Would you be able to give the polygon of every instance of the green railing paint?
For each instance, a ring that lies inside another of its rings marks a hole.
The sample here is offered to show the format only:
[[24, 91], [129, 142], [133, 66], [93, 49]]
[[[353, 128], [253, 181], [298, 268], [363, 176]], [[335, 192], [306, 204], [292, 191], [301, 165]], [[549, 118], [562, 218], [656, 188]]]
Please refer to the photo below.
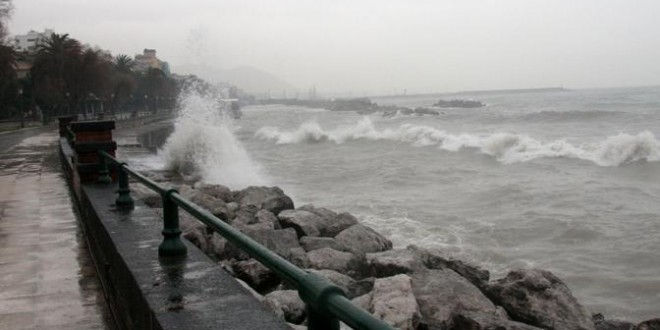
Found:
[[[118, 208], [122, 204], [125, 209], [131, 209], [133, 200], [130, 196], [130, 191], [128, 181], [128, 175], [161, 195], [163, 202], [164, 223], [162, 233], [164, 237], [163, 241], [159, 247], [159, 256], [181, 256], [186, 254], [185, 246], [180, 239], [181, 232], [179, 227], [178, 208], [181, 208], [250, 255], [298, 290], [300, 298], [307, 304], [308, 329], [320, 330], [318, 329], [339, 330], [339, 320], [354, 329], [374, 330], [379, 329], [394, 329], [385, 322], [376, 318], [366, 311], [352, 304], [341, 289], [324, 278], [314, 274], [306, 272], [213, 215], [208, 211], [182, 197], [176, 190], [163, 187], [141, 174], [131, 169], [126, 163], [122, 163], [106, 152], [99, 150], [100, 159], [106, 160], [118, 165], [119, 173], [119, 186], [117, 198], [115, 202]], [[118, 203], [121, 197], [122, 202]]]

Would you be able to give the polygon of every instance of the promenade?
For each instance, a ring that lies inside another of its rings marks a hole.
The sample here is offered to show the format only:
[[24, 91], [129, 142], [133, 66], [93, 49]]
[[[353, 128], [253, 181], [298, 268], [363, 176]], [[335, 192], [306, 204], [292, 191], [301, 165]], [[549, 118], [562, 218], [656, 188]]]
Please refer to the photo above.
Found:
[[57, 154], [57, 134], [54, 126], [26, 131], [0, 135], [0, 329], [114, 329], [110, 313], [105, 302], [102, 291], [72, 204], [68, 187], [61, 170]]

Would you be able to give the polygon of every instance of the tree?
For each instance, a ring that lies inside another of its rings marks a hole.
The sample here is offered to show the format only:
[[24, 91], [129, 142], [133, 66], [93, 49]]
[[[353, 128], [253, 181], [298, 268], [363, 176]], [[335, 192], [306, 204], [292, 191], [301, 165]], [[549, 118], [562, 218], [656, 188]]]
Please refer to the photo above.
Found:
[[13, 11], [13, 6], [11, 0], [0, 0], [0, 45], [5, 45], [4, 41], [6, 37], [7, 33], [6, 24], [6, 20], [8, 20], [11, 15]]
[[15, 105], [18, 100], [20, 85], [15, 71], [16, 63], [16, 59], [14, 50], [10, 46], [0, 45], [0, 116], [7, 118], [14, 117], [16, 113], [16, 107]]

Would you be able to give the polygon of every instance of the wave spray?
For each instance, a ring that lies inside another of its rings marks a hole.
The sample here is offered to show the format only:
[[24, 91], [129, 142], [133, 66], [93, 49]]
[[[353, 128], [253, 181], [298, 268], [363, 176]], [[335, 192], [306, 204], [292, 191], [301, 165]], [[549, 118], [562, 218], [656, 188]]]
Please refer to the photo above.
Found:
[[241, 189], [250, 185], [265, 185], [266, 181], [262, 177], [260, 168], [252, 161], [247, 152], [235, 135], [235, 127], [234, 122], [230, 115], [219, 106], [220, 101], [218, 97], [193, 86], [182, 93], [179, 100], [178, 115], [176, 119], [173, 132], [166, 142], [160, 153], [164, 158], [167, 169], [174, 170], [187, 177], [210, 183], [222, 184], [234, 189]]

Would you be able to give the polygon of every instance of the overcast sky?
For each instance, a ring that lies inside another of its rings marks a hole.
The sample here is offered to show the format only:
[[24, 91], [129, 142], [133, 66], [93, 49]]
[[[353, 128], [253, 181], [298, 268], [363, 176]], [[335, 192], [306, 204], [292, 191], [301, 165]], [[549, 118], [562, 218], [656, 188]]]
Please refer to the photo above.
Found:
[[58, 33], [67, 33], [83, 42], [98, 45], [115, 53], [137, 54], [144, 48], [156, 48], [159, 57], [174, 66], [186, 64], [204, 64], [226, 69], [241, 65], [253, 66], [274, 74], [304, 90], [315, 84], [320, 91], [347, 91], [375, 93], [389, 93], [406, 89], [410, 92], [436, 92], [466, 90], [561, 86], [572, 88], [660, 85], [660, 0], [435, 0], [404, 1], [372, 0], [280, 0], [264, 1], [242, 0], [118, 0], [108, 1], [86, 0], [14, 0], [15, 12], [10, 24], [11, 34], [24, 33], [31, 29], [53, 28]]

